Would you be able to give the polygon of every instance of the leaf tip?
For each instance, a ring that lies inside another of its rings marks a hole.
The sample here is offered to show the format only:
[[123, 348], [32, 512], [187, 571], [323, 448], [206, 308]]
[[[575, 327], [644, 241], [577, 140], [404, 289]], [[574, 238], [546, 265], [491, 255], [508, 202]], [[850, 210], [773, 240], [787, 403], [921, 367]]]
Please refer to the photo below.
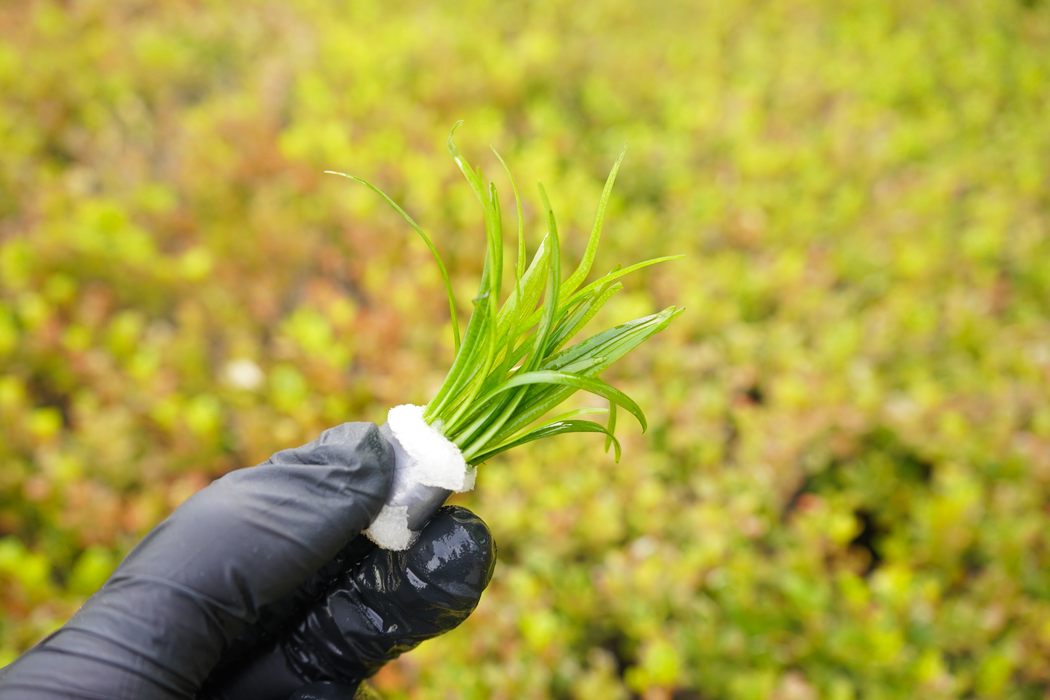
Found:
[[451, 129], [447, 139], [446, 145], [451, 154], [458, 159], [458, 150], [454, 142], [454, 135], [457, 130], [464, 122], [464, 120], [458, 120]]

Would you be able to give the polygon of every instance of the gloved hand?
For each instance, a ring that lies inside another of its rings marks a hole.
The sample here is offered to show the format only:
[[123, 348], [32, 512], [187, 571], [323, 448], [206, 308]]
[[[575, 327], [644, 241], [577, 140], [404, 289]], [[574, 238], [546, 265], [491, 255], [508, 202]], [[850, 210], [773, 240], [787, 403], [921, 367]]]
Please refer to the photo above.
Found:
[[350, 700], [360, 682], [386, 662], [426, 640], [454, 628], [472, 612], [491, 577], [496, 549], [485, 523], [463, 508], [445, 507], [430, 522], [415, 545], [406, 552], [381, 551], [359, 534], [379, 512], [391, 484], [393, 453], [373, 423], [347, 423], [324, 432], [319, 439], [300, 448], [279, 452], [260, 466], [231, 472], [193, 496], [144, 538], [97, 593], [61, 628], [0, 673], [0, 698], [7, 700], [65, 699]]

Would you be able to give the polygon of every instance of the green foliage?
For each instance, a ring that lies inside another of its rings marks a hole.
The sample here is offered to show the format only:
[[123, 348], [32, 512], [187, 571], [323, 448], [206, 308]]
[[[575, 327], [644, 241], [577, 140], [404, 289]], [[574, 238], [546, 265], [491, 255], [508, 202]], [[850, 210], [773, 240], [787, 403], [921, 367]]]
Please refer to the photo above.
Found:
[[[667, 325], [682, 312], [671, 307], [658, 314], [618, 325], [561, 351], [562, 346], [576, 335], [623, 284], [611, 282], [624, 274], [671, 258], [662, 258], [639, 263], [621, 272], [618, 267], [573, 296], [588, 274], [597, 249], [607, 205], [625, 149], [619, 155], [606, 182], [588, 244], [577, 270], [561, 283], [560, 241], [553, 211], [542, 184], [538, 187], [546, 214], [547, 232], [530, 265], [525, 264], [526, 248], [521, 202], [517, 188], [504, 160], [496, 154], [511, 180], [518, 212], [518, 256], [513, 292], [502, 302], [503, 252], [502, 215], [494, 182], [486, 190], [480, 176], [459, 152], [452, 137], [462, 122], [457, 122], [448, 138], [447, 147], [483, 207], [487, 240], [484, 269], [462, 341], [459, 335], [455, 300], [446, 268], [432, 241], [406, 212], [379, 189], [361, 178], [335, 173], [358, 181], [375, 191], [416, 230], [433, 255], [445, 285], [453, 326], [455, 357], [448, 375], [426, 408], [424, 418], [458, 446], [469, 464], [478, 464], [513, 447], [558, 434], [596, 431], [606, 435], [606, 448], [614, 443], [617, 463], [622, 451], [614, 435], [617, 406], [622, 406], [636, 417], [644, 430], [647, 425], [641, 408], [622, 392], [598, 379], [597, 375]], [[578, 409], [537, 427], [528, 426], [582, 389], [609, 401], [609, 409]], [[576, 415], [608, 413], [608, 429], [592, 421], [568, 420]], [[543, 289], [543, 305], [535, 307]]]
[[[556, 194], [562, 260], [584, 260], [612, 154], [628, 141], [630, 155], [616, 182], [594, 267], [685, 252], [688, 261], [643, 269], [604, 288], [593, 328], [680, 303], [690, 312], [602, 376], [647, 409], [647, 433], [621, 419], [624, 464], [593, 454], [593, 435], [534, 442], [497, 457], [464, 502], [493, 526], [500, 551], [495, 581], [469, 622], [384, 669], [373, 682], [385, 698], [585, 697], [838, 699], [1044, 697], [1050, 672], [1050, 320], [1050, 102], [1050, 7], [1044, 2], [762, 2], [422, 3], [233, 0], [224, 3], [43, 0], [0, 7], [0, 663], [62, 623], [141, 535], [212, 477], [257, 462], [346, 418], [382, 421], [389, 405], [430, 400], [454, 360], [448, 306], [429, 250], [375, 194], [322, 174], [330, 169], [365, 177], [426, 223], [457, 299], [469, 299], [483, 270], [477, 251], [485, 231], [474, 193], [440, 154], [449, 124], [464, 118], [463, 152], [495, 143], [522, 183], [542, 178]], [[544, 229], [548, 212], [526, 197], [521, 202], [524, 231]], [[514, 188], [495, 155], [481, 163], [505, 193]]]

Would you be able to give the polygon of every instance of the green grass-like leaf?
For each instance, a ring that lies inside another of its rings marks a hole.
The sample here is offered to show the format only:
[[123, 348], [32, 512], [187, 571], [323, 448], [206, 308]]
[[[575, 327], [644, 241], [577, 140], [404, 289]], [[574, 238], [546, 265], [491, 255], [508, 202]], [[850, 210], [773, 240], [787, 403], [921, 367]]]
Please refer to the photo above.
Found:
[[[614, 434], [618, 407], [631, 413], [645, 431], [647, 422], [640, 406], [627, 395], [598, 378], [605, 369], [674, 320], [683, 311], [672, 306], [659, 313], [623, 323], [565, 348], [623, 285], [618, 279], [632, 272], [683, 256], [661, 257], [614, 270], [581, 288], [593, 265], [613, 187], [627, 147], [620, 150], [603, 190], [582, 261], [565, 281], [561, 281], [561, 249], [555, 213], [542, 183], [538, 185], [547, 231], [528, 265], [520, 194], [506, 161], [492, 149], [511, 181], [517, 216], [517, 256], [514, 269], [514, 288], [500, 305], [504, 269], [502, 215], [495, 184], [485, 185], [480, 169], [473, 168], [458, 150], [453, 137], [462, 122], [457, 122], [449, 134], [446, 146], [481, 205], [487, 242], [483, 272], [469, 321], [460, 340], [450, 280], [436, 248], [415, 221], [386, 195], [365, 180], [344, 174], [374, 190], [401, 214], [425, 241], [437, 261], [445, 284], [455, 333], [455, 359], [440, 389], [426, 407], [424, 419], [443, 428], [445, 436], [457, 444], [470, 464], [478, 464], [499, 453], [537, 439], [572, 432], [604, 433], [606, 452], [612, 445], [618, 462], [622, 451]], [[609, 408], [578, 408], [541, 424], [533, 425], [580, 389], [609, 401]], [[577, 415], [608, 414], [608, 426], [576, 419]]]
[[606, 211], [616, 176], [626, 152], [626, 144], [623, 145], [608, 177], [602, 193], [589, 240], [582, 259], [578, 267], [562, 285], [562, 294], [566, 296], [572, 294], [586, 278], [595, 257], [600, 238], [601, 231]]
[[621, 447], [619, 441], [603, 425], [590, 421], [556, 421], [537, 428], [521, 436], [500, 444], [479, 455], [474, 458], [476, 463], [483, 462], [494, 456], [510, 449], [539, 439], [567, 433], [602, 433], [606, 435], [607, 440], [611, 441], [615, 449], [615, 461], [619, 462], [621, 455]]
[[402, 208], [383, 192], [369, 182], [361, 178], [336, 171], [325, 171], [325, 173], [339, 175], [361, 183], [368, 187], [377, 193], [407, 221], [424, 241], [428, 247], [437, 263], [445, 286], [450, 309], [455, 350], [458, 355], [460, 348], [460, 336], [458, 322], [458, 315], [451, 284], [444, 263], [432, 242], [422, 229]]

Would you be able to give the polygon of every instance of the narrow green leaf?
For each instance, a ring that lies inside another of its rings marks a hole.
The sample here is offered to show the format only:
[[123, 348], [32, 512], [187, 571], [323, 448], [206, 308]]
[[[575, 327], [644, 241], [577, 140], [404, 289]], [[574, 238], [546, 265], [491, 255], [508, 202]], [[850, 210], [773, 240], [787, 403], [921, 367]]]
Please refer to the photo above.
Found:
[[511, 403], [515, 404], [521, 398], [514, 394], [508, 396], [502, 395], [493, 395], [487, 390], [484, 395], [491, 397], [483, 401], [475, 401], [461, 419], [460, 424], [454, 431], [446, 431], [445, 436], [463, 450], [467, 449], [468, 444], [476, 451], [480, 448], [479, 441], [474, 437], [486, 430], [498, 419]]
[[626, 144], [624, 144], [611, 170], [602, 193], [592, 229], [584, 255], [578, 267], [562, 286], [561, 292], [564, 297], [570, 295], [576, 290], [586, 277], [593, 263], [600, 239], [601, 231], [616, 176], [626, 152]]
[[[548, 272], [552, 246], [549, 240], [550, 232], [543, 239], [521, 281], [519, 294], [517, 284], [515, 290], [504, 304], [499, 313], [497, 334], [502, 337], [511, 335], [512, 329], [519, 327], [520, 316], [524, 314], [532, 314], [540, 298]], [[540, 318], [537, 314], [537, 323]]]
[[336, 171], [325, 171], [325, 173], [339, 175], [363, 184], [377, 193], [407, 221], [424, 241], [430, 250], [437, 263], [445, 285], [450, 308], [450, 314], [453, 328], [454, 344], [454, 351], [458, 354], [460, 347], [460, 340], [457, 311], [450, 280], [443, 262], [439, 254], [430, 239], [416, 222], [396, 203], [387, 195], [369, 182], [361, 178]]
[[464, 458], [469, 460], [470, 456], [482, 450], [492, 437], [507, 421], [513, 414], [519, 404], [527, 393], [527, 388], [522, 388], [513, 393], [508, 401], [503, 402], [480, 418], [471, 428], [471, 434], [483, 430], [479, 436], [472, 441], [470, 447], [464, 451]]
[[472, 337], [472, 342], [479, 346], [468, 348], [466, 354], [474, 361], [481, 358], [480, 367], [463, 367], [462, 373], [457, 375], [455, 384], [445, 391], [443, 399], [452, 396], [451, 407], [448, 401], [443, 400], [441, 406], [452, 410], [452, 415], [441, 414], [448, 431], [454, 432], [472, 409], [474, 399], [483, 386], [484, 380], [498, 353], [500, 345], [497, 324], [503, 260], [502, 221], [497, 194], [494, 185], [484, 188], [480, 169], [475, 171], [460, 153], [454, 142], [454, 132], [463, 123], [458, 121], [449, 134], [446, 146], [483, 207], [487, 243], [486, 260], [479, 289], [478, 299], [483, 300], [484, 308], [475, 303], [475, 315], [482, 314], [486, 320], [480, 334]]
[[[496, 358], [499, 346], [499, 338], [496, 332], [496, 321], [490, 295], [486, 297], [484, 306], [486, 322], [484, 337], [478, 340], [479, 348], [484, 347], [484, 359], [467, 369], [464, 378], [454, 392], [463, 396], [457, 398], [458, 408], [454, 409], [449, 417], [445, 419], [447, 430], [452, 433], [456, 432], [463, 423], [470, 420], [477, 407], [475, 400], [484, 387], [484, 381]], [[474, 357], [481, 357], [479, 351]]]
[[565, 412], [548, 421], [543, 424], [547, 425], [551, 423], [569, 420], [578, 416], [589, 415], [601, 415], [609, 413], [609, 408], [593, 407], [584, 407]]
[[[584, 298], [572, 313], [558, 318], [557, 322], [544, 351], [545, 358], [555, 352], [585, 326], [616, 291], [623, 288], [621, 283], [616, 282], [608, 289], [599, 289], [592, 292], [591, 298]], [[504, 374], [521, 360], [530, 349], [526, 342], [514, 350], [506, 357], [504, 364]]]
[[[647, 427], [646, 421], [643, 413], [639, 406], [623, 392], [595, 377], [588, 377], [548, 370], [537, 370], [515, 375], [507, 380], [490, 394], [494, 395], [518, 386], [547, 384], [564, 386], [584, 390], [618, 404], [632, 414], [639, 422], [644, 433]], [[485, 396], [482, 401], [486, 400], [492, 396]]]
[[550, 257], [547, 280], [540, 320], [535, 333], [535, 341], [532, 354], [524, 369], [527, 371], [538, 366], [543, 356], [543, 352], [553, 325], [559, 303], [560, 269], [560, 242], [554, 213], [542, 184], [538, 182], [538, 187], [548, 218], [548, 236], [550, 244]]
[[426, 421], [431, 421], [440, 416], [442, 411], [449, 403], [457, 398], [456, 393], [457, 388], [461, 386], [467, 377], [467, 373], [473, 368], [473, 361], [479, 349], [479, 339], [483, 336], [487, 322], [484, 312], [479, 315], [478, 300], [474, 300], [475, 309], [468, 322], [462, 345], [454, 360], [452, 365], [436, 396], [428, 403], [424, 417]]
[[611, 272], [603, 277], [591, 283], [571, 296], [565, 303], [568, 304], [573, 302], [585, 294], [610, 281], [624, 276], [640, 269], [663, 262], [684, 258], [684, 255], [673, 255], [652, 259], [635, 264], [622, 269]]
[[505, 377], [512, 365], [512, 356], [517, 337], [509, 337], [507, 326], [515, 327], [520, 320], [524, 308], [519, 305], [518, 300], [523, 300], [527, 305], [528, 301], [523, 299], [523, 279], [527, 271], [526, 248], [524, 233], [524, 221], [520, 196], [513, 175], [501, 155], [492, 146], [492, 151], [500, 162], [511, 183], [514, 194], [518, 225], [517, 238], [517, 253], [514, 291], [499, 312], [496, 331], [499, 338], [504, 341], [504, 349], [505, 359], [491, 378], [494, 383]]
[[[656, 264], [685, 257], [684, 255], [674, 255], [649, 260], [618, 270], [613, 271], [576, 292], [566, 300], [562, 300], [561, 312], [565, 311], [587, 294], [591, 293], [600, 286], [638, 270]], [[536, 324], [539, 314], [537, 310], [522, 325], [523, 329]]]
[[492, 150], [503, 167], [511, 183], [516, 205], [518, 225], [518, 251], [516, 263], [516, 278], [520, 280], [525, 273], [526, 267], [526, 247], [524, 235], [524, 222], [521, 201], [515, 180], [508, 166], [500, 154], [499, 154], [493, 146]]
[[[656, 333], [664, 329], [685, 310], [671, 306], [657, 314], [632, 320], [601, 332], [554, 355], [544, 361], [542, 369], [576, 373], [584, 373], [588, 376], [593, 376], [601, 373], [628, 352]], [[597, 357], [602, 361], [596, 364], [592, 360]]]
[[614, 294], [623, 288], [622, 282], [615, 282], [606, 289], [597, 288], [591, 298], [584, 298], [579, 305], [559, 323], [557, 331], [553, 334], [546, 350], [546, 355], [550, 355], [580, 332]]
[[[540, 315], [539, 322], [531, 338], [522, 343], [516, 350], [509, 349], [505, 365], [508, 369], [529, 353], [529, 358], [519, 372], [526, 372], [536, 367], [543, 357], [543, 350], [547, 342], [554, 320], [557, 308], [560, 270], [560, 247], [555, 218], [541, 183], [539, 189], [548, 214], [548, 232], [529, 269], [526, 273], [525, 295], [524, 304], [534, 304], [539, 285], [539, 277], [532, 278], [533, 269], [538, 260], [543, 261], [541, 253], [545, 253], [547, 280], [543, 304], [538, 311]], [[507, 336], [511, 341], [524, 331], [513, 331]], [[522, 311], [528, 306], [521, 306]]]
[[[544, 281], [549, 275], [549, 267], [552, 245], [549, 232], [542, 241], [520, 284], [516, 282], [514, 291], [499, 312], [496, 337], [505, 341], [502, 347], [506, 348], [503, 360], [491, 374], [483, 380], [482, 391], [487, 391], [495, 386], [505, 378], [508, 372], [529, 350], [531, 341], [526, 339], [521, 346], [515, 349], [512, 345], [520, 333], [512, 335], [511, 330], [522, 312], [531, 311], [536, 305], [544, 288]], [[462, 415], [460, 423], [468, 421], [476, 421], [477, 417], [490, 408], [478, 405], [475, 412]], [[481, 367], [476, 364], [468, 370], [469, 375], [462, 384], [466, 384], [473, 381], [481, 371]], [[450, 436], [454, 434], [462, 435], [466, 433], [449, 432]], [[465, 431], [470, 428], [459, 428]]]
[[592, 421], [580, 421], [568, 420], [547, 424], [533, 430], [521, 436], [507, 441], [471, 458], [469, 464], [476, 464], [486, 461], [492, 457], [501, 453], [532, 441], [567, 433], [603, 433], [614, 443], [615, 459], [618, 463], [621, 456], [621, 448], [619, 442], [614, 436], [610, 435], [605, 427]]
[[446, 144], [447, 148], [457, 165], [475, 193], [478, 199], [487, 210], [487, 205], [485, 199], [485, 190], [479, 171], [474, 170], [460, 153], [454, 141], [454, 134], [463, 123], [463, 120], [459, 120], [453, 126], [447, 138]]
[[[682, 310], [670, 307], [660, 313], [631, 321], [608, 330], [570, 347], [546, 360], [541, 367], [542, 370], [567, 371], [586, 377], [598, 375], [625, 354], [668, 325]], [[493, 439], [498, 440], [505, 439], [533, 422], [564, 401], [578, 389], [566, 386], [553, 386], [543, 390], [537, 391], [521, 403], [515, 415]]]
[[490, 302], [493, 318], [498, 310], [499, 297], [502, 279], [503, 255], [502, 236], [499, 224], [499, 215], [494, 204], [491, 191], [487, 192], [482, 180], [480, 169], [475, 171], [461, 154], [454, 142], [454, 133], [464, 121], [460, 120], [453, 126], [446, 143], [448, 149], [482, 206], [484, 214], [484, 222], [487, 238], [486, 260], [490, 267], [490, 276], [487, 281], [491, 293]]
[[[542, 359], [558, 305], [560, 268], [560, 248], [556, 222], [553, 211], [542, 184], [537, 185], [548, 216], [548, 221], [550, 248], [550, 263], [548, 267], [548, 276], [543, 307], [544, 311], [536, 331], [532, 353], [523, 370], [526, 373], [537, 366]], [[488, 424], [483, 433], [474, 439], [470, 448], [464, 454], [472, 453], [482, 449], [491, 438], [512, 416], [516, 408], [526, 395], [526, 390], [517, 393], [497, 417]], [[482, 374], [487, 373], [490, 365], [486, 365]], [[477, 395], [476, 390], [470, 399], [471, 403]], [[484, 404], [487, 400], [483, 398], [478, 403]], [[461, 417], [457, 414], [456, 421]]]
[[610, 402], [608, 410], [609, 417], [607, 426], [608, 434], [605, 444], [605, 452], [607, 453], [611, 444], [615, 431], [617, 414], [617, 406], [615, 402]]

